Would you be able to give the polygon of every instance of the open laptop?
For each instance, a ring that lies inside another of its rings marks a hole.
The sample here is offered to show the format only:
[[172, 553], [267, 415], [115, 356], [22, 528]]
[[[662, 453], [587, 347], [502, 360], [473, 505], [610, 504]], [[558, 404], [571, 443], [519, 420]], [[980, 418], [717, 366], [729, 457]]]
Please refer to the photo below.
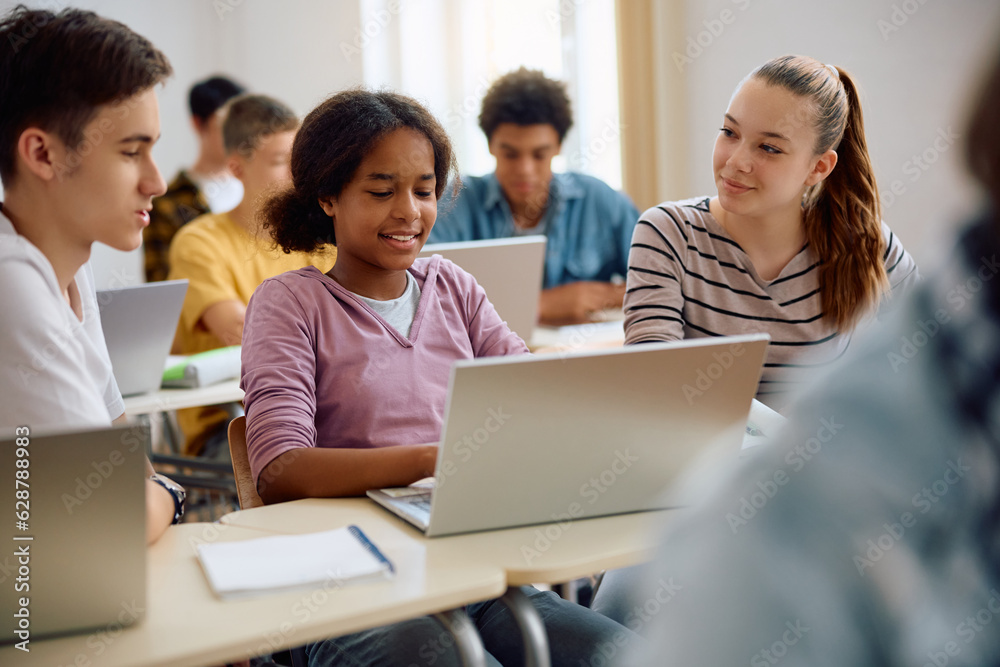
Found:
[[663, 489], [706, 447], [731, 440], [734, 457], [740, 451], [752, 399], [757, 387], [768, 342], [766, 334], [649, 344], [568, 355], [558, 354], [484, 358], [456, 362], [452, 369], [433, 492], [420, 486], [368, 491], [368, 496], [430, 535], [435, 536], [663, 508]]
[[530, 342], [537, 322], [538, 314], [538, 303], [542, 285], [546, 242], [546, 236], [524, 236], [520, 237], [476, 241], [432, 244], [425, 245], [418, 257], [429, 257], [434, 254], [440, 254], [474, 276], [503, 320], [526, 342]]
[[172, 280], [98, 291], [97, 300], [104, 334], [115, 378], [123, 397], [154, 391], [160, 388], [166, 360], [173, 341], [188, 284], [188, 280]]
[[[145, 484], [145, 454], [149, 433], [148, 426], [122, 426], [42, 435], [34, 429], [7, 430], [0, 445], [0, 497], [8, 499], [11, 515], [0, 530], [0, 538], [6, 546], [0, 556], [0, 643], [20, 643], [51, 635], [101, 629], [111, 632], [142, 618], [146, 605]], [[23, 480], [16, 477], [19, 471], [27, 471]]]

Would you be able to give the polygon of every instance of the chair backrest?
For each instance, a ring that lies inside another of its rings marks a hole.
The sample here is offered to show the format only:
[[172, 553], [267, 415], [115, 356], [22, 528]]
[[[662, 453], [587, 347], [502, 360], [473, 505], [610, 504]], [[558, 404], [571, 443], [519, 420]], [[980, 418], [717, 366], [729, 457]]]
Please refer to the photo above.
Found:
[[247, 509], [265, 505], [256, 490], [248, 458], [246, 439], [246, 416], [240, 416], [231, 421], [228, 428], [229, 445], [238, 495], [241, 509]]

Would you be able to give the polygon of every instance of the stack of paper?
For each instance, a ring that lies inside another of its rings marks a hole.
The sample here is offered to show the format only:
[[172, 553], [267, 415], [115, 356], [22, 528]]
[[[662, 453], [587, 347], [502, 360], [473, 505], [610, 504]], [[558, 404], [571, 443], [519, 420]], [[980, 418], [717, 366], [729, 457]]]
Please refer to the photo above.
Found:
[[787, 418], [756, 399], [752, 399], [746, 431], [744, 436], [742, 448], [746, 449], [760, 444], [773, 443], [776, 435], [788, 422]]
[[283, 591], [321, 586], [335, 588], [350, 583], [391, 577], [394, 573], [393, 565], [356, 525], [333, 530], [303, 535], [273, 536], [243, 541], [202, 544], [198, 547], [199, 559], [214, 592], [222, 598], [240, 597], [263, 592]]

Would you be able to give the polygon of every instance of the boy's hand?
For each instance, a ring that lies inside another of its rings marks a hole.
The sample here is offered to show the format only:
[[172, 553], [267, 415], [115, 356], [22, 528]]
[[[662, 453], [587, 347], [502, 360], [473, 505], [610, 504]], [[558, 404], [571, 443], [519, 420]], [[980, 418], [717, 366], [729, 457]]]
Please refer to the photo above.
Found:
[[593, 281], [581, 281], [543, 290], [540, 297], [540, 324], [552, 326], [579, 324], [594, 321], [597, 314], [606, 309], [622, 307], [626, 285]]

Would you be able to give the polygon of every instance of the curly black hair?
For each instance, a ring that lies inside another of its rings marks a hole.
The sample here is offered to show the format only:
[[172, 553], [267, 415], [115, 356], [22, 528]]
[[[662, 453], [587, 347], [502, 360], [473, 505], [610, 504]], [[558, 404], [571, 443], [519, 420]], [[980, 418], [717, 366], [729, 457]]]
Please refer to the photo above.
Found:
[[460, 186], [455, 157], [449, 137], [438, 121], [418, 102], [410, 97], [387, 91], [374, 92], [357, 88], [334, 94], [306, 116], [294, 140], [291, 158], [292, 186], [266, 200], [260, 214], [260, 224], [284, 252], [313, 252], [329, 244], [336, 245], [334, 224], [318, 203], [321, 197], [337, 197], [351, 180], [365, 157], [384, 136], [399, 128], [411, 128], [425, 135], [433, 147], [436, 197], [440, 199], [452, 173], [455, 194]]
[[561, 143], [573, 122], [571, 105], [564, 83], [546, 77], [542, 71], [521, 68], [504, 75], [495, 81], [484, 97], [478, 123], [489, 141], [497, 127], [504, 122], [523, 126], [541, 124], [553, 125]]

